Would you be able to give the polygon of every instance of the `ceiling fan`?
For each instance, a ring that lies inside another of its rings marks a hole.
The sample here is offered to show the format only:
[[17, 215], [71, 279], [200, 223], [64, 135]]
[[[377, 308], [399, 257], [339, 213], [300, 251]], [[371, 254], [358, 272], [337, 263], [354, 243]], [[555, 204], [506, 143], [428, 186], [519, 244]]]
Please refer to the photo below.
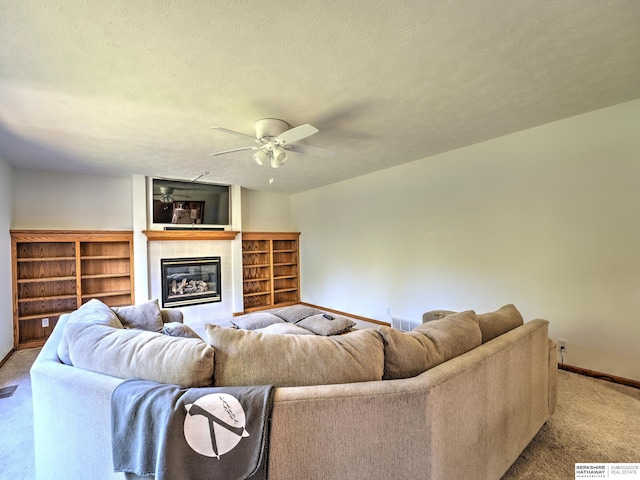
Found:
[[[159, 186], [159, 193], [153, 193], [153, 197], [160, 197], [160, 201], [163, 203], [172, 203], [175, 201], [174, 194], [175, 190], [184, 190], [183, 188], [179, 188], [170, 186]], [[189, 198], [193, 198], [188, 195], [180, 194], [180, 199]]]
[[266, 118], [254, 122], [256, 137], [217, 126], [210, 127], [222, 132], [250, 139], [259, 145], [211, 153], [211, 157], [239, 151], [254, 150], [253, 159], [258, 165], [262, 165], [268, 158], [272, 168], [278, 168], [287, 161], [287, 153], [291, 152], [322, 156], [333, 156], [335, 151], [319, 147], [294, 143], [306, 138], [318, 132], [318, 129], [308, 124], [292, 128], [288, 123], [282, 120], [271, 118]]

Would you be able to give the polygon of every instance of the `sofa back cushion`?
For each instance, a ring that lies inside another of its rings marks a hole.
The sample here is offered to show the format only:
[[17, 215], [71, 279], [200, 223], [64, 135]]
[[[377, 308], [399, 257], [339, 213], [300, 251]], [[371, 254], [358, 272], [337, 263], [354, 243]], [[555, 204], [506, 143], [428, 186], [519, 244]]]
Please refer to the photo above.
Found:
[[167, 336], [160, 333], [134, 329], [118, 329], [103, 325], [67, 324], [65, 334], [69, 343], [69, 352], [72, 363], [75, 367], [123, 379], [138, 378], [168, 384], [175, 384], [186, 388], [210, 386], [213, 374], [214, 350], [201, 339], [186, 338]]
[[79, 324], [88, 325], [92, 324], [105, 325], [115, 328], [122, 329], [123, 325], [111, 308], [102, 302], [96, 299], [91, 299], [90, 301], [82, 305], [76, 310], [72, 312], [68, 315], [67, 325], [65, 325], [65, 331], [57, 347], [58, 356], [62, 362], [68, 365], [72, 364], [69, 354], [69, 346], [66, 334], [66, 330], [70, 324]]
[[231, 322], [237, 328], [249, 330], [254, 330], [267, 327], [273, 324], [286, 323], [283, 319], [269, 312], [256, 312], [240, 316], [234, 318]]
[[323, 312], [313, 307], [308, 306], [304, 305], [291, 305], [280, 308], [270, 311], [275, 315], [290, 323], [296, 323], [305, 318], [318, 314], [322, 314]]
[[334, 384], [382, 380], [384, 354], [380, 335], [373, 329], [358, 330], [344, 335], [328, 337], [312, 335], [276, 335], [223, 327], [209, 324], [205, 326], [207, 340], [216, 350], [216, 358], [214, 370], [214, 386], [271, 385], [278, 387]]
[[502, 307], [496, 311], [477, 315], [478, 322], [482, 335], [482, 344], [505, 333], [519, 326], [523, 325], [523, 317], [513, 304], [509, 304]]
[[450, 314], [443, 318], [420, 325], [410, 332], [405, 332], [385, 326], [378, 327], [384, 342], [384, 379], [401, 379], [415, 376], [437, 365], [479, 346], [482, 337], [475, 313], [471, 311]]

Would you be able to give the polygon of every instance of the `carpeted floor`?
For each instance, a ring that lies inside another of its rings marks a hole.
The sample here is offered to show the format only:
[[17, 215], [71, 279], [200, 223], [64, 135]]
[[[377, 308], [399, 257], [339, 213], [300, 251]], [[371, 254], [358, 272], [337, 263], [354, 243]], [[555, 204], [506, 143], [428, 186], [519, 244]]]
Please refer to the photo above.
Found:
[[549, 421], [541, 429], [503, 478], [503, 480], [525, 479], [542, 480], [562, 480], [575, 478], [575, 463], [621, 463], [640, 462], [640, 389], [629, 387], [587, 377], [564, 371], [559, 371], [559, 397], [556, 411]]
[[[26, 349], [14, 353], [0, 369], [0, 480], [33, 480], [35, 476], [34, 465], [33, 416], [29, 370], [40, 349]], [[1, 392], [11, 393], [12, 387], [17, 387], [10, 396], [3, 396]]]
[[[605, 463], [630, 462], [640, 463], [640, 390], [563, 371], [559, 371], [559, 400], [555, 414], [543, 427], [501, 480], [562, 480], [574, 478], [574, 463], [579, 462], [601, 462]], [[0, 480], [34, 480], [33, 431], [30, 382], [28, 371], [40, 349], [17, 351], [0, 370]]]

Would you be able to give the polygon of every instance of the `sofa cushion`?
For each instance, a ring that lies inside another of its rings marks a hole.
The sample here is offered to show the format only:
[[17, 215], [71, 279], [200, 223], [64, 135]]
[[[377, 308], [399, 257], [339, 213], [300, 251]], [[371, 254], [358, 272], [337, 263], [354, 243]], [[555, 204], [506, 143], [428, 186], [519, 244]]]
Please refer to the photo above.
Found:
[[69, 347], [66, 335], [66, 329], [69, 324], [79, 323], [82, 324], [93, 324], [106, 325], [115, 328], [123, 329], [123, 325], [111, 308], [99, 300], [95, 299], [91, 299], [86, 303], [82, 305], [76, 310], [69, 314], [65, 331], [57, 347], [58, 356], [63, 363], [71, 366], [71, 360], [69, 356]]
[[163, 325], [162, 333], [167, 336], [189, 338], [200, 338], [199, 336], [192, 328], [185, 324], [180, 322], [170, 322]]
[[523, 317], [513, 304], [509, 304], [502, 307], [496, 311], [477, 315], [478, 322], [482, 335], [482, 344], [505, 333], [519, 326], [523, 325]]
[[344, 333], [357, 324], [354, 321], [344, 316], [331, 314], [332, 319], [328, 319], [322, 314], [315, 314], [299, 321], [296, 325], [308, 330], [318, 335], [329, 336]]
[[291, 323], [296, 323], [301, 320], [310, 316], [323, 313], [323, 312], [313, 307], [302, 305], [292, 305], [273, 310], [270, 312], [278, 316], [284, 320]]
[[210, 386], [212, 381], [214, 357], [214, 349], [201, 339], [193, 339], [167, 336], [157, 332], [152, 332], [136, 329], [118, 329], [103, 325], [70, 324], [66, 326], [71, 361], [75, 367], [119, 378], [138, 378], [168, 384], [175, 384], [186, 388]]
[[254, 330], [254, 332], [274, 334], [291, 335], [314, 335], [316, 334], [307, 329], [301, 327], [296, 324], [287, 323], [283, 321], [283, 323], [278, 323], [270, 325], [266, 327]]
[[125, 328], [134, 328], [157, 332], [161, 332], [163, 328], [163, 321], [160, 307], [158, 303], [158, 299], [153, 299], [140, 304], [121, 307], [111, 307], [121, 321]]
[[405, 332], [385, 326], [378, 327], [384, 342], [384, 379], [396, 379], [413, 377], [437, 365], [466, 352], [480, 345], [482, 336], [476, 318], [475, 312], [471, 311], [451, 314], [443, 318], [420, 325], [410, 332]]
[[257, 312], [236, 317], [230, 322], [238, 328], [252, 330], [263, 328], [276, 323], [285, 323], [285, 320], [269, 312]]
[[276, 335], [235, 329], [208, 324], [205, 327], [207, 339], [217, 352], [214, 370], [214, 386], [271, 385], [278, 387], [335, 384], [380, 380], [382, 378], [384, 357], [382, 341], [378, 332], [372, 329], [359, 330], [340, 336], [326, 337], [314, 335]]

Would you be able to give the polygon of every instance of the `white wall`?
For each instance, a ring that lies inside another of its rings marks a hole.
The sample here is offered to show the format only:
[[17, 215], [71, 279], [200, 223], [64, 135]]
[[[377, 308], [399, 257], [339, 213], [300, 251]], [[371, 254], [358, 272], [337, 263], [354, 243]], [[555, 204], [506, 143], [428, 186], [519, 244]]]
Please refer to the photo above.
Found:
[[9, 232], [11, 225], [12, 218], [13, 186], [13, 168], [0, 156], [0, 362], [13, 349], [13, 330], [11, 256], [11, 241]]
[[293, 196], [294, 229], [301, 231], [302, 300], [389, 322], [391, 315], [418, 320], [424, 311], [435, 309], [490, 311], [513, 302], [528, 320], [538, 316], [550, 320], [551, 337], [569, 340], [565, 363], [640, 381], [640, 150], [640, 100], [553, 123]]
[[116, 178], [14, 169], [14, 216], [13, 229], [71, 229], [132, 230], [132, 178]]
[[279, 231], [292, 231], [291, 200], [291, 196], [288, 195], [256, 191], [242, 188], [242, 231], [264, 231], [268, 232]]

